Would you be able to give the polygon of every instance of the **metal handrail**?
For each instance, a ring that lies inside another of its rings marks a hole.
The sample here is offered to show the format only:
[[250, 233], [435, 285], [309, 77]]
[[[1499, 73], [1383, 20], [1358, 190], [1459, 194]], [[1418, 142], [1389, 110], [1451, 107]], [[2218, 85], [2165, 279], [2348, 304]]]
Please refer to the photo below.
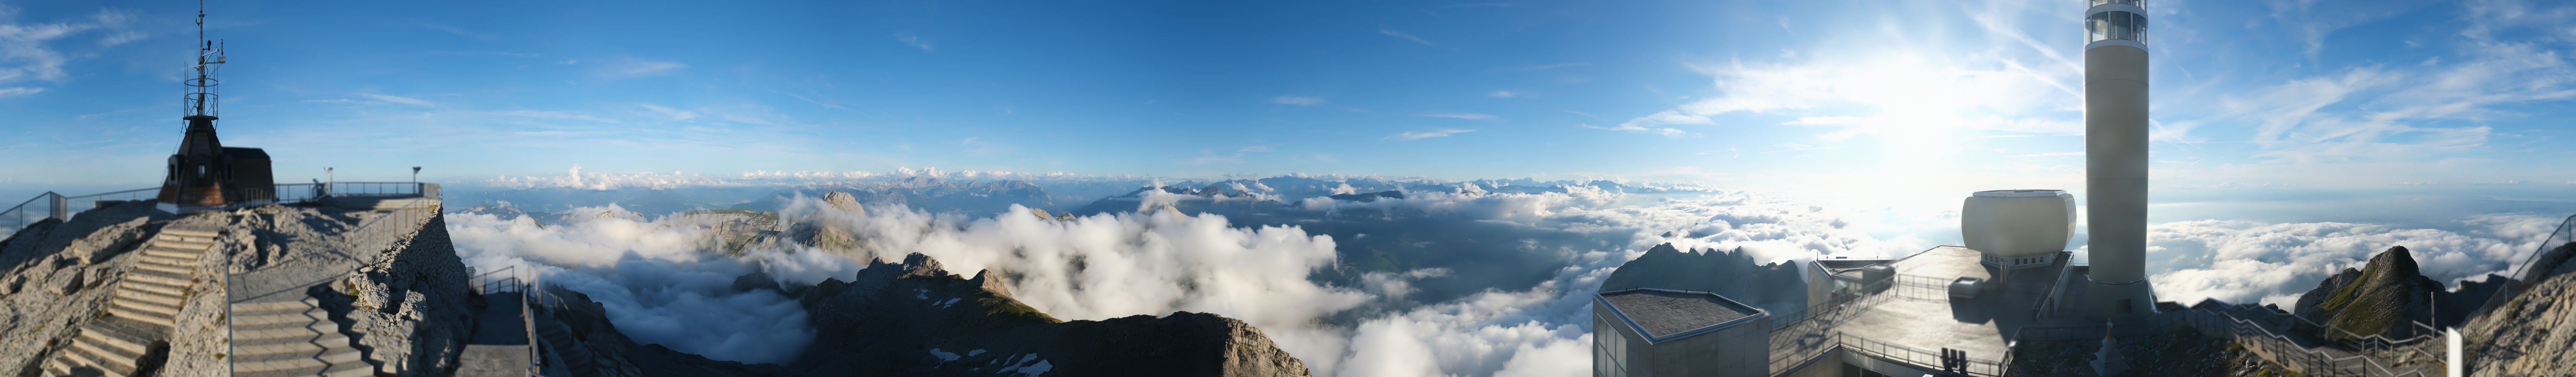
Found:
[[[2193, 308], [2182, 311], [2194, 317], [2184, 318], [2188, 325], [2209, 332], [2222, 324], [2216, 323], [2203, 323], [2203, 320], [2222, 320], [2227, 328], [2226, 334], [2235, 337], [2242, 343], [2258, 349], [2290, 351], [2287, 356], [2264, 357], [2269, 352], [2248, 352], [2284, 365], [2296, 365], [2310, 374], [2325, 375], [2404, 376], [2427, 377], [2426, 368], [2417, 368], [2401, 371], [2366, 354], [2356, 353], [2351, 356], [2336, 357], [2326, 351], [2299, 346], [2296, 341], [2283, 334], [2273, 332], [2258, 322], [2235, 316], [2230, 312], [2240, 312], [2252, 305], [2219, 306], [2218, 310], [2204, 308]], [[2420, 347], [2406, 351], [2426, 356], [2424, 360], [2439, 365], [2445, 358], [2423, 351]], [[2247, 337], [2253, 337], [2256, 342], [2242, 342]], [[2268, 309], [2253, 308], [2269, 313]]]
[[[389, 218], [402, 217], [413, 217], [403, 215], [436, 206], [435, 202], [425, 199], [415, 199], [404, 206], [390, 211], [385, 215], [364, 222], [350, 230], [342, 232], [343, 235], [355, 235], [364, 232], [379, 231], [375, 225]], [[232, 301], [238, 303], [267, 296], [337, 280], [343, 274], [294, 285]], [[355, 255], [339, 254], [343, 258], [360, 263], [350, 271], [370, 265], [378, 264], [373, 261], [360, 259]], [[424, 220], [437, 214], [432, 210], [425, 215], [410, 219], [405, 222], [415, 222]], [[228, 281], [243, 273], [227, 273]], [[361, 237], [345, 237], [349, 238], [363, 238]]]

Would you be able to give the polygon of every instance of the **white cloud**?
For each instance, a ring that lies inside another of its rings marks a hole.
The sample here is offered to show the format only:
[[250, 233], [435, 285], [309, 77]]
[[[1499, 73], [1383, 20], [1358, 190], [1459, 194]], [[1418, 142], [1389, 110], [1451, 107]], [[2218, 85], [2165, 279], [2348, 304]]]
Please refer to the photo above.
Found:
[[356, 95], [384, 102], [418, 106], [431, 107], [437, 106], [435, 104], [424, 100], [414, 98], [388, 95], [371, 93], [359, 93]]
[[1438, 130], [1416, 132], [1410, 131], [1388, 136], [1387, 139], [1392, 140], [1415, 140], [1429, 138], [1445, 137], [1475, 131], [1471, 129], [1436, 129]]
[[745, 257], [728, 257], [705, 245], [710, 219], [702, 216], [673, 216], [650, 220], [615, 206], [575, 208], [569, 218], [547, 220], [545, 227], [525, 218], [504, 219], [484, 214], [447, 214], [448, 229], [462, 260], [479, 271], [496, 271], [505, 267], [543, 271], [542, 281], [584, 293], [607, 308], [606, 314], [619, 331], [639, 342], [657, 344], [715, 359], [760, 363], [782, 363], [791, 360], [815, 337], [798, 302], [770, 291], [731, 292], [733, 278], [757, 269], [762, 265], [793, 265], [801, 268], [855, 270], [846, 260], [782, 254], [773, 250], [751, 250]]
[[562, 188], [592, 190], [613, 190], [623, 188], [646, 188], [660, 190], [689, 186], [709, 186], [730, 185], [734, 183], [701, 175], [678, 172], [665, 173], [645, 172], [617, 174], [613, 173], [585, 172], [580, 165], [574, 164], [565, 175], [552, 177], [538, 176], [512, 177], [501, 176], [482, 182], [492, 186], [508, 188]]
[[683, 121], [696, 118], [700, 115], [694, 112], [681, 110], [650, 104], [642, 104], [640, 106], [669, 118], [675, 121]]
[[894, 35], [894, 39], [903, 44], [912, 47], [920, 49], [926, 52], [935, 51], [935, 46], [931, 40], [907, 33], [898, 33]]
[[594, 69], [593, 74], [604, 77], [624, 78], [660, 76], [672, 74], [689, 66], [678, 62], [660, 61], [628, 58], [617, 60]]
[[474, 32], [453, 26], [441, 24], [422, 22], [418, 26], [428, 29], [462, 37], [483, 40], [497, 40], [499, 36], [491, 34]]
[[30, 95], [43, 92], [45, 88], [25, 87], [9, 87], [7, 88], [0, 88], [0, 98]]
[[1280, 96], [1272, 99], [1271, 102], [1275, 104], [1296, 105], [1305, 106], [1318, 105], [1325, 102], [1323, 98], [1300, 96]]
[[[1779, 113], [1800, 115], [1785, 125], [1837, 127], [1826, 135], [1829, 140], [1863, 134], [1888, 134], [1914, 138], [1935, 130], [1968, 129], [2036, 133], [2073, 134], [2081, 132], [2074, 113], [2060, 110], [2076, 107], [2074, 93], [2062, 82], [2070, 80], [2072, 72], [2034, 70], [2009, 59], [1989, 58], [1945, 65], [1907, 56], [1838, 61], [1749, 65], [1740, 63], [1703, 68], [1714, 80], [1720, 95], [1683, 104], [1675, 108], [1633, 118], [1616, 128], [1654, 128], [1659, 125], [1714, 125], [1718, 116], [1739, 113]], [[2050, 92], [2071, 94], [2066, 96], [2030, 95]]]
[[1431, 41], [1386, 27], [1381, 27], [1379, 31], [1381, 34], [1399, 38], [1428, 46], [1434, 45]]
[[1618, 131], [1632, 131], [1653, 133], [1669, 137], [1680, 136], [1686, 132], [1675, 128], [1664, 127], [1652, 128], [1643, 127], [1631, 124], [1621, 124], [1616, 126], [1608, 127], [1596, 126], [1588, 124], [1579, 124], [1578, 126], [1584, 128]]
[[134, 16], [115, 10], [102, 10], [84, 19], [62, 22], [40, 23], [20, 23], [12, 19], [20, 12], [14, 7], [0, 4], [0, 84], [27, 79], [57, 82], [67, 80], [72, 76], [63, 68], [75, 57], [90, 57], [98, 54], [78, 51], [68, 55], [56, 49], [55, 43], [59, 40], [91, 31], [102, 31], [105, 35], [95, 45], [99, 48], [111, 47], [143, 38], [149, 35], [132, 29]]
[[1488, 93], [1488, 97], [1499, 98], [1512, 98], [1520, 96], [1521, 94], [1516, 92], [1505, 90], [1496, 90]]
[[1488, 114], [1474, 113], [1423, 113], [1415, 115], [1426, 117], [1444, 118], [1487, 121], [1497, 121], [1501, 119], [1497, 116]]
[[2406, 246], [2427, 277], [2447, 283], [2503, 271], [2527, 257], [2559, 222], [2557, 218], [2523, 215], [2490, 214], [2476, 216], [2450, 224], [2455, 230], [2412, 228], [2356, 223], [2267, 223], [2226, 220], [2204, 220], [2159, 224], [2150, 228], [2150, 259], [2150, 270], [2162, 271], [2151, 278], [2162, 300], [2190, 303], [2207, 297], [2235, 303], [2273, 303], [2287, 306], [2325, 277], [2345, 268], [2362, 268], [2370, 258], [2392, 246]]

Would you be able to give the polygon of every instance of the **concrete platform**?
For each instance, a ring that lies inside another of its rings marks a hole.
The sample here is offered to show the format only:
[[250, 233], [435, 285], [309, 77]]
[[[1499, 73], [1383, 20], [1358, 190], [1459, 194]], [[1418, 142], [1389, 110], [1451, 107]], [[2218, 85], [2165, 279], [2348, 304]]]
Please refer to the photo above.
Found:
[[[1922, 370], [1938, 370], [1939, 351], [1945, 348], [1965, 351], [1970, 358], [1987, 361], [2000, 361], [2007, 355], [2014, 332], [2037, 322], [2034, 309], [2048, 291], [2067, 258], [2058, 258], [2057, 265], [2013, 270], [2009, 275], [1980, 263], [1980, 252], [1957, 246], [1941, 246], [1889, 262], [1896, 275], [1888, 288], [1855, 302], [1822, 326], [1825, 330], [1808, 333], [1774, 332], [1775, 360], [1815, 355], [1820, 351], [1803, 345], [1821, 340], [1784, 339], [1780, 337], [1817, 338], [1827, 332], [1840, 334], [1839, 342], [1845, 346], [1883, 354], [1904, 361], [1910, 360]], [[1983, 279], [1987, 282], [1972, 298], [1953, 297], [1949, 284], [1962, 276]]]

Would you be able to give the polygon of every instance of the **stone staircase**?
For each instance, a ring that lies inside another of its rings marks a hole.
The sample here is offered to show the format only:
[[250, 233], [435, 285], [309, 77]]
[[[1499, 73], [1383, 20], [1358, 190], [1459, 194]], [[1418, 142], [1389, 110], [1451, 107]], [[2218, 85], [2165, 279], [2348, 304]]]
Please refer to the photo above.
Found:
[[108, 316], [85, 324], [69, 346], [55, 352], [44, 362], [43, 371], [50, 376], [127, 376], [137, 372], [139, 359], [149, 352], [154, 343], [166, 341], [178, 313], [186, 304], [189, 287], [197, 282], [196, 272], [202, 254], [213, 246], [218, 229], [166, 226], [141, 248], [139, 261], [115, 287], [107, 309]]
[[568, 377], [597, 377], [598, 364], [595, 357], [588, 348], [580, 345], [567, 326], [549, 315], [537, 315], [537, 336], [543, 343], [545, 352], [562, 361], [561, 369], [568, 373]]
[[281, 300], [233, 303], [234, 357], [232, 361], [234, 376], [249, 377], [282, 376], [370, 376], [375, 374], [375, 367], [362, 360], [362, 353], [340, 329], [340, 325], [333, 321], [328, 311], [320, 307], [318, 299], [296, 295], [293, 300]]

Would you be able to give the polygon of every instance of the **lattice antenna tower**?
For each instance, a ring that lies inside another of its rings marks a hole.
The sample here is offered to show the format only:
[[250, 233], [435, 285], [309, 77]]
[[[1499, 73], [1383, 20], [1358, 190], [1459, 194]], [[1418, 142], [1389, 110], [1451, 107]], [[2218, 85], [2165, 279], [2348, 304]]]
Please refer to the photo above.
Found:
[[193, 69], [196, 77], [183, 80], [187, 92], [183, 97], [183, 111], [187, 118], [206, 117], [211, 121], [219, 112], [218, 76], [220, 65], [226, 62], [221, 41], [210, 41], [205, 38], [205, 18], [204, 1], [200, 0], [200, 9], [196, 21], [199, 37], [199, 49]]

